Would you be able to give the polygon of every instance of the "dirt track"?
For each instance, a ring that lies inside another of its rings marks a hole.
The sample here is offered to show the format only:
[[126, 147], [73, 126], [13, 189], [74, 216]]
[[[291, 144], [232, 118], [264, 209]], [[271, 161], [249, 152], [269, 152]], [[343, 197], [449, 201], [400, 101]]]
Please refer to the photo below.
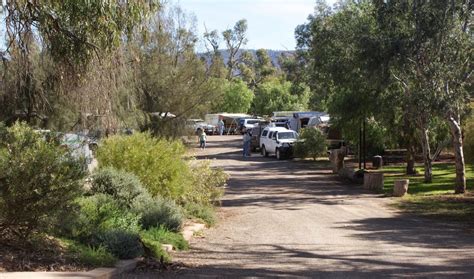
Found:
[[359, 188], [342, 184], [324, 167], [305, 162], [278, 161], [274, 158], [263, 158], [259, 155], [243, 158], [240, 152], [240, 137], [227, 136], [221, 137], [209, 137], [209, 147], [204, 151], [197, 150], [197, 157], [213, 159], [213, 165], [223, 167], [232, 176], [219, 214], [221, 218], [217, 226], [206, 231], [203, 238], [193, 239], [191, 251], [175, 253], [174, 260], [183, 262], [187, 267], [177, 271], [161, 273], [132, 273], [123, 277], [132, 278], [182, 277], [189, 278], [270, 277], [378, 278], [385, 277], [429, 277], [474, 278], [474, 235], [465, 233], [455, 226], [398, 214], [388, 206], [392, 200], [365, 192]]

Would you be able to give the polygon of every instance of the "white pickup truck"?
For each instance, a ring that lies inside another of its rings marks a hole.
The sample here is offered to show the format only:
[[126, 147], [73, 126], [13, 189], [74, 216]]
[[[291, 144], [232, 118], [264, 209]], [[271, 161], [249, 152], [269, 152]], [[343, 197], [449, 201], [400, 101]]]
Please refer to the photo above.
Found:
[[262, 132], [260, 138], [260, 148], [262, 155], [266, 157], [270, 154], [274, 153], [278, 160], [291, 157], [293, 154], [293, 144], [297, 141], [298, 135], [296, 132], [283, 127], [266, 127]]

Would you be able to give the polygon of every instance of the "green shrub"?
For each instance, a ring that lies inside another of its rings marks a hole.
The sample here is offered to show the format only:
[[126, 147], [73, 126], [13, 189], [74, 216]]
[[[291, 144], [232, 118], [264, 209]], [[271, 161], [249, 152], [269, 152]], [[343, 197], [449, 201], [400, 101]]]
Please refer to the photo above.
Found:
[[79, 210], [69, 230], [66, 230], [71, 237], [86, 240], [103, 231], [118, 229], [131, 232], [138, 232], [140, 229], [139, 221], [140, 217], [133, 212], [124, 210], [112, 197], [104, 194], [96, 194], [96, 195], [84, 197], [78, 199]]
[[85, 174], [80, 163], [69, 155], [66, 150], [52, 143], [46, 142], [41, 135], [23, 123], [16, 123], [2, 135], [3, 139], [0, 143], [0, 234], [10, 233], [24, 238], [36, 231], [45, 231], [55, 228], [58, 223], [58, 214], [69, 211], [73, 201], [82, 193], [82, 179]]
[[214, 207], [210, 205], [203, 205], [194, 203], [190, 203], [185, 205], [185, 210], [188, 218], [197, 218], [201, 220], [210, 226], [214, 225], [216, 222], [216, 218], [215, 214]]
[[117, 262], [117, 258], [113, 256], [110, 252], [108, 252], [104, 246], [100, 246], [94, 247], [82, 244], [76, 241], [68, 239], [59, 239], [62, 246], [66, 248], [67, 252], [73, 255], [82, 264], [93, 267], [113, 267], [116, 262]]
[[109, 195], [124, 208], [131, 208], [133, 201], [137, 196], [145, 194], [145, 191], [140, 181], [134, 174], [108, 167], [105, 168], [101, 169], [92, 176], [92, 184], [90, 192], [94, 194], [100, 193]]
[[186, 161], [182, 159], [185, 153], [185, 149], [182, 143], [178, 141], [171, 141], [153, 138], [149, 133], [137, 133], [130, 136], [114, 136], [105, 140], [98, 150], [97, 157], [101, 166], [108, 166], [127, 171], [136, 175], [147, 189], [154, 196], [161, 196], [170, 198], [174, 200], [179, 200], [191, 183], [189, 166]]
[[145, 249], [145, 255], [150, 256], [160, 260], [166, 263], [170, 263], [171, 262], [171, 258], [169, 254], [164, 250], [163, 251], [162, 244], [158, 241], [156, 241], [145, 237], [140, 238]]
[[189, 245], [182, 235], [180, 233], [172, 232], [163, 227], [154, 227], [142, 232], [140, 237], [143, 239], [148, 239], [159, 242], [163, 244], [170, 244], [174, 247], [179, 250], [185, 250], [189, 249]]
[[314, 161], [319, 156], [325, 155], [327, 150], [326, 142], [326, 138], [323, 134], [319, 129], [310, 128], [306, 128], [301, 130], [301, 135], [300, 133], [299, 141], [295, 144], [294, 149], [295, 156], [304, 158], [311, 157]]
[[144, 251], [143, 246], [137, 233], [121, 230], [111, 230], [102, 232], [97, 235], [97, 241], [99, 245], [103, 245], [112, 254], [120, 259], [131, 259], [143, 255]]
[[82, 246], [78, 252], [78, 258], [79, 262], [88, 266], [99, 267], [113, 267], [117, 261], [117, 258], [109, 252], [107, 250], [104, 246], [93, 247], [89, 246]]
[[229, 176], [220, 168], [216, 169], [210, 168], [210, 162], [207, 161], [203, 163], [196, 164], [191, 168], [192, 176], [192, 185], [185, 194], [183, 200], [184, 204], [191, 203], [197, 203], [205, 205], [217, 204], [224, 193], [224, 187], [227, 180]]
[[183, 215], [181, 211], [181, 208], [172, 201], [161, 198], [153, 198], [145, 196], [140, 196], [135, 202], [133, 207], [133, 211], [141, 216], [140, 223], [143, 229], [147, 229], [151, 227], [158, 227], [162, 226], [172, 231], [179, 231], [182, 225], [183, 221]]

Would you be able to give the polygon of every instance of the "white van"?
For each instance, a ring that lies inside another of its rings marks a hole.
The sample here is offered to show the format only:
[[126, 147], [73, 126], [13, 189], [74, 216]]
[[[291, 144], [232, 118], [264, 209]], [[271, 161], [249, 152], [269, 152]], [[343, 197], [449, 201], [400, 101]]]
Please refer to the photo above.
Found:
[[270, 154], [274, 153], [279, 160], [285, 158], [291, 157], [293, 154], [293, 144], [297, 141], [298, 135], [296, 132], [283, 127], [266, 127], [262, 132], [260, 138], [260, 148], [262, 155], [266, 157]]

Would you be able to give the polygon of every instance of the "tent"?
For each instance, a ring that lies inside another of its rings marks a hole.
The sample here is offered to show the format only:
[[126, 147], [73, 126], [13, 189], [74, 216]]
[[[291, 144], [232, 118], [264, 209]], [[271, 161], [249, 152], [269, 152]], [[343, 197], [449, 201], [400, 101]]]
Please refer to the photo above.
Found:
[[217, 126], [219, 119], [223, 119], [225, 126], [225, 132], [227, 135], [235, 133], [235, 131], [238, 125], [239, 120], [243, 118], [252, 118], [252, 116], [247, 114], [241, 113], [227, 113], [223, 113], [207, 114], [205, 117], [206, 123]]

